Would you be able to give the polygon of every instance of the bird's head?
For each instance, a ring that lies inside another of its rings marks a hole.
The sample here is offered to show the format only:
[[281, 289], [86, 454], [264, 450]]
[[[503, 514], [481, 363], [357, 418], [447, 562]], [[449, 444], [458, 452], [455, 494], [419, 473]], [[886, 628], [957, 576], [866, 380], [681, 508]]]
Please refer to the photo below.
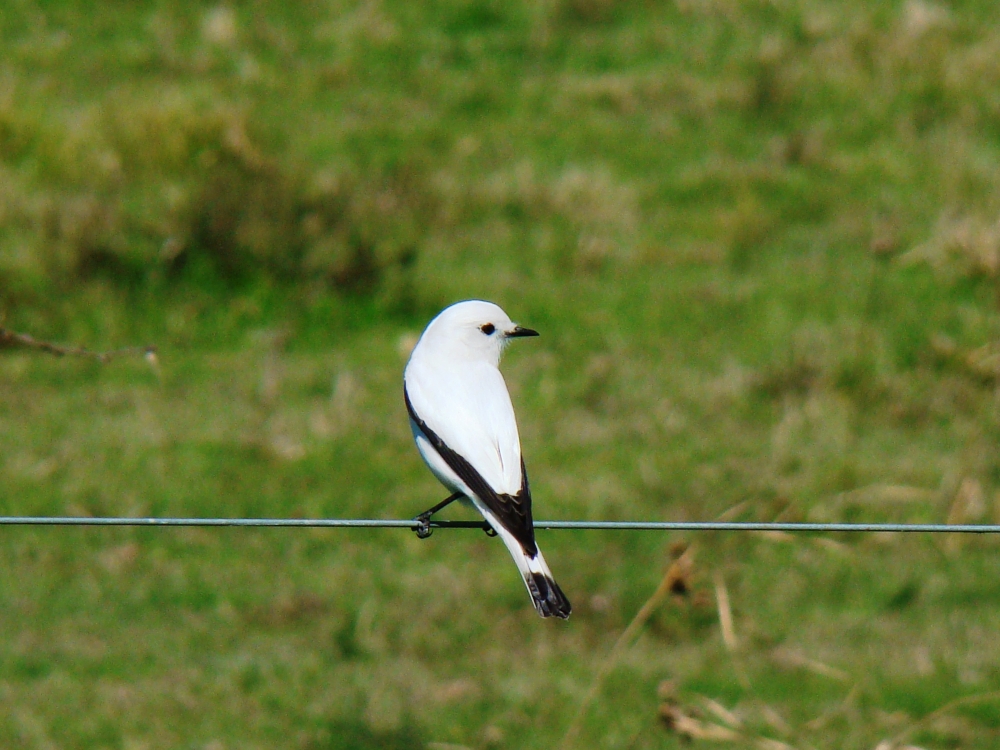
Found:
[[479, 300], [470, 300], [455, 303], [444, 310], [427, 326], [413, 354], [422, 349], [428, 353], [437, 352], [444, 356], [472, 359], [482, 359], [497, 364], [506, 345], [515, 338], [539, 335], [536, 331], [516, 325], [500, 307], [492, 303]]

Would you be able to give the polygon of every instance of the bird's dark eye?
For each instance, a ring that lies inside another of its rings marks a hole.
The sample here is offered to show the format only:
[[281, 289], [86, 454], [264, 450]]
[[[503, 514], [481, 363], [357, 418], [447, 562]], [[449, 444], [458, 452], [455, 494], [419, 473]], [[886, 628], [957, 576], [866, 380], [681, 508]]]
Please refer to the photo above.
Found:
[[486, 335], [491, 335], [496, 331], [495, 326], [491, 323], [486, 323], [479, 328]]

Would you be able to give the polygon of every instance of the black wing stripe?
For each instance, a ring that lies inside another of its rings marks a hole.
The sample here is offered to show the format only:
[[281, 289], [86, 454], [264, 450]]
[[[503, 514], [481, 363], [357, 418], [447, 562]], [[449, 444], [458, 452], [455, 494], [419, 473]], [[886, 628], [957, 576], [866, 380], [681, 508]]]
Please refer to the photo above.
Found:
[[466, 484], [469, 488], [494, 514], [503, 525], [517, 540], [528, 555], [533, 557], [537, 554], [531, 510], [531, 498], [523, 457], [521, 461], [522, 479], [522, 486], [516, 495], [496, 492], [475, 468], [462, 456], [447, 446], [441, 438], [415, 413], [404, 384], [404, 396], [407, 410], [409, 415], [447, 464]]

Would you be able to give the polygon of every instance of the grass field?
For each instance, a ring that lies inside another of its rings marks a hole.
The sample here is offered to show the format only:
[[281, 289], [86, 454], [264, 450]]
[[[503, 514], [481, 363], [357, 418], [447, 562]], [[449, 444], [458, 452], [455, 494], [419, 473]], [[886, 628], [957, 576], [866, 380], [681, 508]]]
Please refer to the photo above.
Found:
[[[512, 347], [503, 365], [518, 417], [538, 518], [583, 519], [1000, 522], [1000, 27], [991, 4], [560, 0], [541, 2], [111, 3], [13, 1], [0, 9], [0, 327], [99, 349], [155, 343], [160, 365], [127, 356], [104, 364], [14, 348], [0, 350], [0, 514], [411, 517], [444, 496], [413, 447], [401, 394], [401, 371], [416, 336], [438, 309], [459, 298], [486, 297], [543, 335]], [[34, 748], [612, 748], [735, 747], [819, 749], [996, 748], [1000, 739], [1000, 539], [972, 537], [538, 532], [549, 563], [575, 608], [568, 623], [538, 620], [503, 546], [477, 531], [438, 530], [428, 541], [402, 530], [9, 529], [0, 530], [0, 746]], [[611, 649], [670, 571], [673, 586], [632, 638]]]

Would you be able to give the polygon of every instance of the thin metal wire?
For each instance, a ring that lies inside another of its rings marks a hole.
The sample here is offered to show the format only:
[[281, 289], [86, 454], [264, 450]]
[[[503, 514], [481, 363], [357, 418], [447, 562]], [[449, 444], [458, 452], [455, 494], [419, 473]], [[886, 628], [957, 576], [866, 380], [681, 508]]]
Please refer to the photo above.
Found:
[[[864, 532], [955, 533], [1000, 534], [1000, 525], [955, 524], [857, 523], [716, 522], [699, 522], [609, 521], [573, 521], [543, 520], [534, 522], [535, 529], [554, 529], [684, 531], [708, 531], [831, 532], [859, 533]], [[328, 528], [401, 528], [414, 530], [421, 525], [416, 519], [301, 519], [279, 518], [229, 518], [83, 517], [7, 516], [0, 518], [0, 526], [138, 526], [161, 527], [287, 527]], [[488, 528], [484, 521], [430, 520], [430, 528]]]

